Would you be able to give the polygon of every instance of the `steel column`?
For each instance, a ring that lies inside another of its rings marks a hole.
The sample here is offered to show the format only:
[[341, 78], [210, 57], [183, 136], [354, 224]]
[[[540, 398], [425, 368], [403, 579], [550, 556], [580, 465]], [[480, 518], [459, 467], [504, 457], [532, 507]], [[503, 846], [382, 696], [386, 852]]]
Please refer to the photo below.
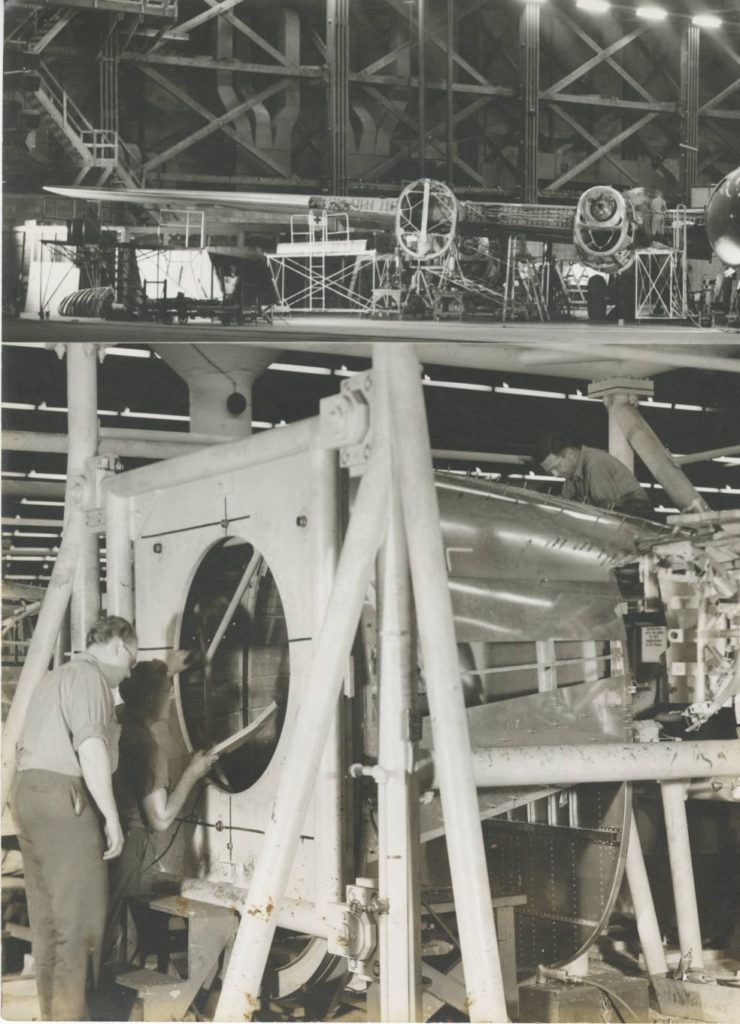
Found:
[[520, 164], [523, 192], [522, 199], [524, 203], [536, 203], [538, 199], [539, 97], [540, 21], [540, 8], [538, 4], [527, 0], [520, 21], [520, 74], [522, 89], [522, 146]]
[[135, 616], [133, 577], [133, 558], [129, 498], [115, 494], [108, 489], [105, 494], [106, 528], [106, 577], [107, 613], [120, 616], [132, 622]]
[[447, 183], [451, 188], [454, 183], [455, 142], [454, 103], [454, 0], [447, 0], [446, 7], [446, 78], [445, 82], [446, 92], [446, 165]]
[[470, 740], [459, 667], [450, 596], [420, 375], [421, 367], [411, 345], [395, 343], [384, 346], [390, 391], [392, 437], [403, 440], [395, 447], [417, 618], [424, 662], [437, 769], [439, 776], [447, 845], [464, 968], [470, 1021], [507, 1021], [507, 1013], [478, 804], [470, 757]]
[[675, 907], [681, 956], [690, 955], [690, 967], [703, 968], [702, 943], [685, 805], [686, 792], [685, 783], [678, 781], [661, 783], [661, 790], [664, 812]]
[[[315, 836], [315, 868], [321, 896], [326, 902], [340, 902], [344, 897], [344, 832], [345, 808], [342, 753], [343, 747], [343, 726], [342, 703], [341, 698], [328, 733], [320, 765], [315, 800], [316, 831]], [[310, 518], [313, 585], [313, 636], [318, 637], [332, 589], [339, 553], [339, 487], [337, 455], [335, 451], [313, 448], [310, 454], [311, 479]]]
[[327, 0], [327, 52], [326, 57], [328, 69], [329, 101], [327, 105], [329, 141], [328, 154], [330, 165], [330, 190], [335, 195], [345, 194], [347, 187], [347, 158], [349, 122], [349, 43], [348, 0]]
[[634, 813], [632, 811], [626, 861], [626, 874], [636, 918], [636, 924], [648, 975], [652, 976], [667, 974], [667, 967], [665, 953], [647, 873], [641, 844]]
[[655, 433], [645, 420], [636, 406], [632, 404], [627, 396], [618, 394], [606, 397], [609, 409], [629, 443], [670, 497], [677, 505], [680, 511], [708, 511], [709, 507], [664, 447]]
[[418, 30], [417, 43], [417, 73], [418, 95], [418, 121], [419, 177], [423, 179], [426, 175], [426, 161], [425, 157], [426, 143], [426, 0], [417, 0], [417, 26]]
[[412, 625], [411, 582], [409, 576], [407, 547], [403, 529], [403, 519], [397, 481], [392, 478], [388, 531], [380, 553], [378, 586], [379, 622], [379, 765], [381, 773], [378, 786], [379, 894], [389, 909], [379, 917], [380, 990], [380, 1019], [385, 1022], [412, 1022], [421, 1020], [421, 984], [418, 783], [414, 768], [414, 744], [409, 732], [415, 700], [414, 687], [416, 656]]
[[[312, 796], [323, 751], [335, 712], [367, 587], [386, 525], [388, 482], [388, 441], [384, 427], [388, 415], [377, 417], [375, 439], [346, 534], [324, 620], [316, 640], [311, 667], [296, 718], [292, 742], [285, 757], [273, 807], [249, 891], [249, 905], [242, 916], [214, 1018], [233, 1021], [250, 1020], [257, 1007], [260, 988], [277, 922], [274, 910], [283, 900], [307, 808]], [[382, 406], [382, 397], [377, 389], [378, 404]]]
[[608, 403], [606, 403], [607, 407], [608, 421], [608, 449], [610, 453], [626, 466], [630, 471], [634, 471], [634, 450], [630, 445], [617, 419]]
[[[98, 433], [97, 408], [97, 345], [90, 343], [73, 343], [66, 346], [67, 367], [68, 425], [67, 487], [65, 498], [65, 505], [69, 502], [71, 489], [79, 484], [79, 479], [89, 474], [88, 460], [97, 455]], [[73, 651], [84, 650], [88, 630], [100, 611], [100, 573], [98, 537], [93, 531], [84, 531], [79, 541], [78, 560], [71, 597], [71, 645]], [[69, 514], [65, 506], [65, 518], [68, 522]]]
[[699, 130], [699, 68], [700, 30], [698, 26], [688, 24], [682, 29], [680, 70], [681, 74], [681, 113], [680, 172], [679, 185], [684, 203], [691, 206], [691, 189], [696, 185], [697, 177]]

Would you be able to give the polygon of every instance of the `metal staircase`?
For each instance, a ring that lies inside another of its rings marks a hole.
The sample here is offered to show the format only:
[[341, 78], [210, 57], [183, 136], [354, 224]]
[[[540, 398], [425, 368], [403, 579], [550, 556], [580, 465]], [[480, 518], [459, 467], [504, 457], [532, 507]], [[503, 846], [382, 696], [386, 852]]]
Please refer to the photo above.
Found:
[[74, 184], [80, 184], [88, 174], [97, 171], [98, 177], [94, 184], [101, 185], [107, 182], [133, 188], [142, 185], [142, 174], [139, 160], [131, 148], [122, 141], [116, 131], [96, 128], [80, 110], [48, 69], [42, 66], [38, 72], [37, 85], [34, 92], [37, 101], [50, 122], [56, 137], [73, 160], [81, 166]]
[[162, 918], [165, 945], [158, 950], [158, 969], [144, 968], [137, 969], [127, 965], [116, 973], [115, 983], [135, 992], [143, 1021], [182, 1020], [189, 1007], [202, 987], [211, 984], [217, 972], [220, 955], [235, 934], [237, 919], [232, 909], [194, 900], [176, 894], [148, 899], [147, 906], [155, 914], [184, 919], [187, 925], [187, 956], [185, 976], [181, 977], [174, 968], [167, 947], [167, 917]]
[[28, 54], [40, 54], [51, 41], [68, 25], [77, 12], [77, 8], [68, 8], [52, 6], [37, 6], [8, 34], [5, 41], [7, 45]]

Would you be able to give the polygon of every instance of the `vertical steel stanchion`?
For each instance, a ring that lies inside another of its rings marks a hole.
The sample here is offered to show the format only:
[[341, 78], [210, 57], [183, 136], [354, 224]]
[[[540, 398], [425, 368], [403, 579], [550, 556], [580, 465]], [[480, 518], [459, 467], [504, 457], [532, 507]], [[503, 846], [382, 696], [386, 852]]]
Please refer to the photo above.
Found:
[[380, 995], [380, 1019], [385, 1022], [413, 1022], [421, 1019], [421, 972], [418, 785], [414, 771], [413, 712], [414, 708], [416, 663], [408, 557], [398, 486], [392, 474], [388, 529], [380, 554], [378, 584], [379, 640], [379, 742], [378, 761], [381, 771], [378, 792], [379, 874], [378, 895], [388, 905], [379, 918]]
[[681, 955], [691, 954], [690, 966], [699, 968], [703, 967], [702, 943], [685, 804], [686, 789], [683, 781], [673, 781], [660, 783], [663, 804], [675, 907]]
[[[315, 847], [315, 862], [319, 893], [318, 901], [337, 902], [344, 898], [344, 869], [343, 860], [344, 838], [343, 824], [344, 812], [342, 765], [343, 726], [340, 699], [331, 724], [321, 761], [314, 805], [316, 818]], [[330, 595], [339, 553], [339, 529], [338, 464], [336, 451], [313, 447], [310, 453], [311, 490], [309, 520], [311, 534], [313, 586], [313, 635], [318, 636]]]
[[[88, 460], [97, 455], [98, 435], [97, 406], [97, 345], [90, 343], [67, 343], [68, 447], [67, 470], [68, 482], [88, 472]], [[71, 644], [73, 652], [84, 649], [88, 629], [100, 612], [100, 566], [97, 534], [84, 529], [79, 544], [79, 552], [71, 599]], [[65, 508], [65, 523], [70, 516]]]
[[508, 1020], [475, 782], [473, 775], [469, 732], [461, 681], [438, 506], [434, 482], [419, 363], [411, 345], [395, 343], [384, 345], [390, 391], [392, 435], [403, 441], [395, 446], [415, 603], [434, 743], [435, 764], [440, 786], [446, 836], [471, 1022]]

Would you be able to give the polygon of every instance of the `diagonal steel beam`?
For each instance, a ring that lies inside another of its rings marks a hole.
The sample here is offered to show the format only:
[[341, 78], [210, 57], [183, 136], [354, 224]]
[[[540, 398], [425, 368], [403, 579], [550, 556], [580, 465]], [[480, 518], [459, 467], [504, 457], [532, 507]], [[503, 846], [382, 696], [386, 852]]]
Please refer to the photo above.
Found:
[[699, 113], [707, 113], [715, 108], [729, 96], [740, 88], [740, 76], [734, 81], [704, 104], [699, 109]]
[[[218, 0], [211, 7], [202, 13], [172, 27], [167, 29], [167, 37], [173, 36], [178, 37], [185, 36], [190, 30], [230, 10], [243, 1], [241, 0]], [[163, 45], [167, 40], [160, 38], [151, 49], [153, 50]]]
[[[363, 85], [364, 89], [382, 106], [394, 116], [405, 124], [414, 132], [418, 132], [418, 121], [410, 115], [394, 106], [392, 102], [388, 99], [378, 90], [371, 86]], [[444, 147], [433, 138], [429, 139], [435, 148], [441, 155], [445, 155]]]
[[[366, 68], [362, 69], [360, 74], [372, 74], [391, 63], [399, 56], [409, 50], [410, 41], [401, 44]], [[427, 30], [425, 34], [427, 39], [439, 47], [444, 53], [447, 49], [446, 40], [436, 35], [434, 30], [444, 26], [444, 16], [437, 16], [428, 23]], [[471, 65], [455, 51], [453, 51], [453, 61], [480, 84], [487, 86], [491, 85], [484, 75]], [[474, 0], [455, 14], [455, 21], [459, 21], [482, 5], [483, 0]], [[394, 9], [405, 20], [408, 16], [408, 7], [404, 0], [386, 0], [386, 3]]]
[[[286, 66], [293, 66], [292, 62], [282, 53], [274, 47], [255, 31], [239, 18], [231, 12], [227, 11], [221, 16], [238, 31], [254, 42], [262, 49], [280, 63]], [[204, 0], [211, 7], [218, 6], [219, 0]]]
[[[559, 12], [559, 20], [565, 24], [588, 46], [598, 55], [597, 63], [602, 60], [619, 75], [640, 95], [645, 99], [650, 101], [654, 99], [646, 89], [616, 61], [612, 59], [609, 49], [603, 50], [596, 41], [591, 38], [562, 8]], [[647, 27], [634, 31], [618, 41], [619, 44], [627, 44], [631, 42], [647, 28]], [[577, 73], [582, 73], [592, 68], [583, 66]], [[589, 65], [596, 66], [592, 60]]]
[[[642, 28], [631, 32], [617, 40], [604, 50], [599, 49], [596, 55], [552, 85], [543, 93], [544, 97], [560, 92], [569, 85], [597, 66], [605, 61], [637, 39], [646, 30]], [[585, 33], [581, 33], [571, 22], [571, 27], [578, 32], [582, 39], [596, 49], [596, 44]], [[631, 83], [646, 99], [653, 99], [632, 79]], [[632, 77], [614, 62], [609, 62], [615, 67], [629, 80]], [[561, 11], [561, 15], [568, 24], [567, 16]]]
[[640, 184], [629, 171], [614, 157], [610, 154], [610, 150], [621, 144], [624, 140], [639, 131], [657, 116], [657, 113], [649, 113], [645, 115], [632, 125], [604, 144], [601, 143], [561, 108], [554, 103], [550, 108], [594, 147], [596, 147], [594, 152], [546, 187], [544, 191], [555, 191], [563, 184], [577, 176], [584, 169], [604, 157], [616, 167], [635, 185]]
[[185, 93], [173, 83], [152, 68], [142, 67], [143, 73], [162, 88], [204, 118], [208, 123], [203, 127], [144, 163], [143, 170], [148, 171], [162, 164], [218, 130], [224, 131], [231, 138], [260, 162], [282, 177], [285, 177], [285, 169], [265, 155], [263, 151], [247, 142], [230, 126], [230, 122], [255, 105], [288, 87], [290, 80], [286, 80], [273, 84], [222, 115], [218, 116]]
[[[407, 41], [400, 44], [370, 65], [360, 70], [360, 74], [372, 74], [391, 63], [408, 50], [411, 44]], [[488, 0], [472, 0], [455, 12], [454, 21], [458, 22], [472, 13], [483, 5]], [[386, 0], [387, 4], [393, 8], [404, 20], [408, 20], [408, 9], [405, 2], [400, 3], [396, 0]], [[428, 28], [442, 26], [445, 17], [438, 15], [429, 22]]]

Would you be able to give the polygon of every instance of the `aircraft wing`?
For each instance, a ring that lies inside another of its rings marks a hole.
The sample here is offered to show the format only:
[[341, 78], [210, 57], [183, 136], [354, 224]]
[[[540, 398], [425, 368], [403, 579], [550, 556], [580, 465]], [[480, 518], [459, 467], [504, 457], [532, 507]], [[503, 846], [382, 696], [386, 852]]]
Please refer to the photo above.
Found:
[[305, 213], [309, 207], [309, 195], [274, 193], [248, 193], [204, 190], [162, 189], [117, 189], [44, 186], [44, 190], [64, 197], [95, 202], [117, 202], [152, 207], [185, 206], [214, 208], [218, 207], [239, 210], [256, 210], [281, 213], [286, 212]]
[[518, 232], [534, 241], [557, 240], [572, 241], [576, 209], [572, 206], [491, 202], [466, 202], [460, 202], [459, 221], [462, 232], [469, 234], [493, 232], [506, 233]]
[[96, 202], [131, 204], [156, 209], [184, 208], [219, 212], [225, 218], [259, 224], [289, 225], [292, 215], [306, 215], [312, 210], [334, 213], [347, 213], [351, 226], [367, 226], [387, 229], [393, 226], [397, 200], [368, 197], [317, 196], [289, 193], [252, 192], [170, 189], [118, 189], [44, 186], [45, 191], [68, 198]]

